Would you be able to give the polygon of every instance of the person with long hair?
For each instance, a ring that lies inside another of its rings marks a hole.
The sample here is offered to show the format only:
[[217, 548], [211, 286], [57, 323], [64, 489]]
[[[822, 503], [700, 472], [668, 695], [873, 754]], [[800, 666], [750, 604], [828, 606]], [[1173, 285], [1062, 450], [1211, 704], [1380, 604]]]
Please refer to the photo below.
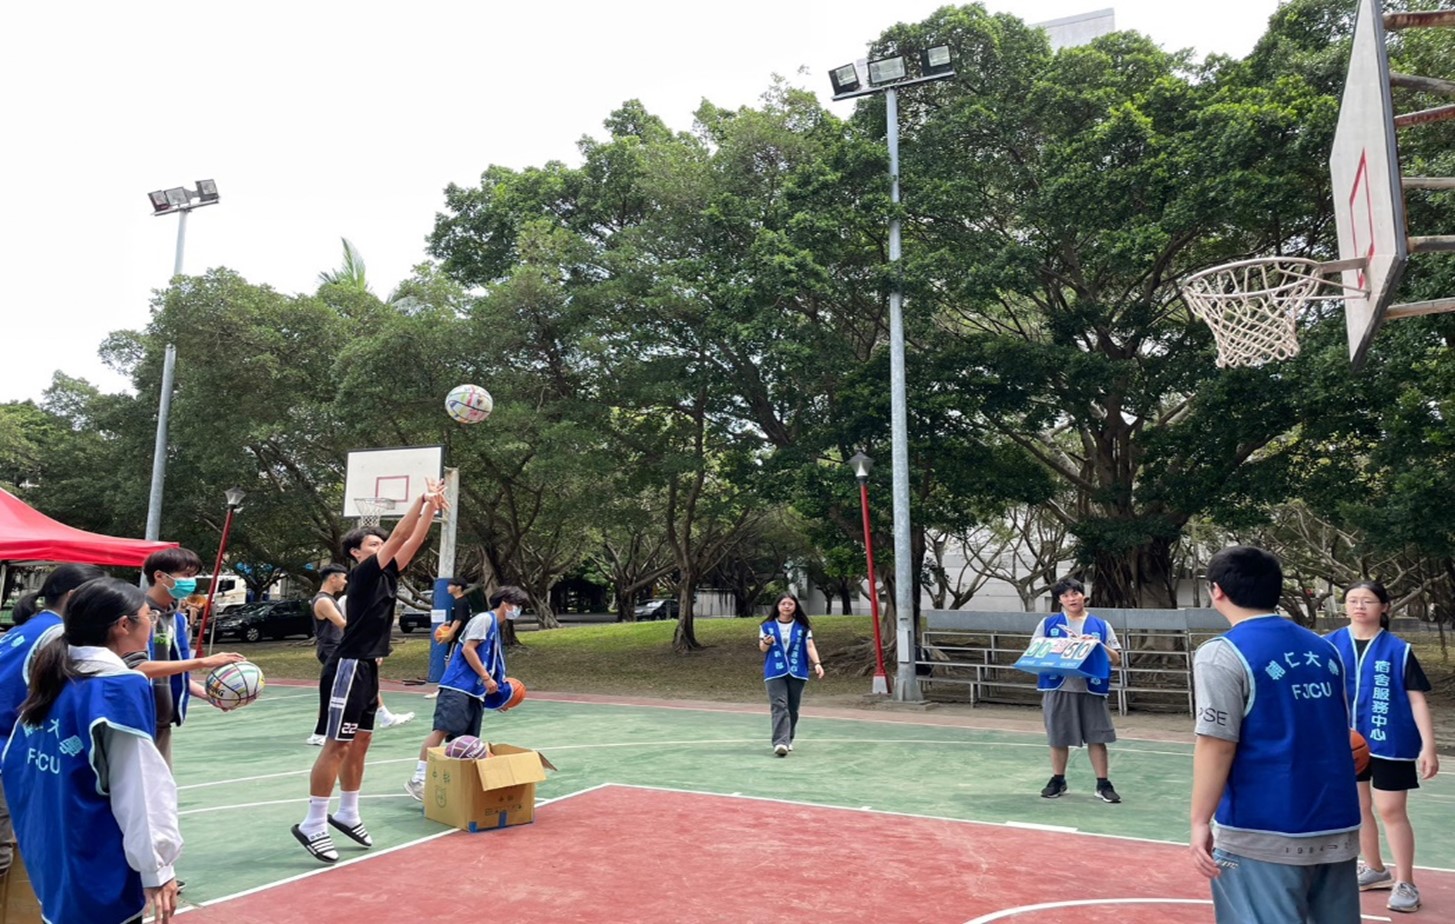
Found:
[[[1409, 643], [1388, 632], [1392, 597], [1378, 581], [1360, 581], [1347, 588], [1344, 603], [1350, 624], [1327, 637], [1340, 653], [1352, 727], [1363, 735], [1371, 752], [1368, 767], [1358, 777], [1361, 812], [1359, 890], [1393, 889], [1387, 909], [1412, 913], [1420, 908], [1420, 896], [1413, 879], [1415, 837], [1407, 811], [1408, 793], [1438, 773], [1439, 765], [1432, 719], [1426, 696], [1432, 687]], [[1393, 873], [1383, 864], [1376, 810], [1395, 861]]]
[[[14, 607], [15, 626], [4, 635], [4, 644], [0, 648], [0, 741], [7, 740], [16, 722], [20, 705], [26, 697], [32, 655], [43, 639], [59, 634], [67, 601], [72, 591], [89, 580], [105, 576], [103, 571], [94, 565], [67, 563], [59, 566], [49, 574], [38, 591], [23, 596]], [[0, 878], [7, 873], [13, 861], [13, 828], [7, 801], [0, 789]]]
[[809, 679], [810, 669], [819, 680], [825, 676], [821, 660], [813, 640], [810, 622], [797, 597], [790, 593], [784, 593], [775, 601], [773, 617], [760, 624], [759, 647], [764, 656], [764, 677], [769, 699], [772, 719], [772, 742], [774, 754], [784, 758], [793, 748], [803, 688]]
[[138, 924], [150, 904], [159, 923], [169, 921], [176, 908], [177, 887], [173, 866], [182, 849], [175, 782], [153, 739], [156, 721], [155, 705], [148, 678], [126, 667], [123, 656], [146, 648], [152, 632], [152, 612], [141, 589], [118, 579], [101, 577], [75, 588], [66, 605], [62, 632], [35, 651], [26, 699], [0, 762], [0, 780], [13, 807], [19, 845], [45, 920], [51, 924]]

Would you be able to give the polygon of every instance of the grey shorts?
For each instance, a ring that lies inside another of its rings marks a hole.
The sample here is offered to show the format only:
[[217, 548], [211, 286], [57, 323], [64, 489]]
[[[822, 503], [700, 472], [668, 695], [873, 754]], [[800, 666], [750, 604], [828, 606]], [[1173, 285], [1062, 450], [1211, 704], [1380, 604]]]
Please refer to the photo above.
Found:
[[1088, 693], [1071, 693], [1059, 691], [1043, 692], [1043, 716], [1050, 747], [1078, 747], [1088, 744], [1107, 744], [1116, 741], [1116, 735], [1106, 697]]
[[436, 701], [432, 729], [445, 733], [447, 741], [463, 735], [479, 736], [483, 717], [483, 705], [480, 700], [454, 689], [441, 688]]

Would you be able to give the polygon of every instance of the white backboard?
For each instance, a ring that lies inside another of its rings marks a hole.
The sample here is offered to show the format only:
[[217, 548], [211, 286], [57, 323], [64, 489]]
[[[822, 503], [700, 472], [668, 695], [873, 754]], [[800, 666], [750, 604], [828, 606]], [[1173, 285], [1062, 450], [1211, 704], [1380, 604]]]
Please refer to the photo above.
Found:
[[354, 519], [362, 515], [356, 504], [356, 499], [378, 497], [388, 498], [395, 501], [394, 511], [380, 514], [384, 518], [401, 516], [407, 504], [425, 491], [426, 479], [440, 480], [443, 470], [443, 446], [422, 446], [367, 449], [348, 452], [342, 516]]
[[1342, 272], [1350, 358], [1356, 365], [1361, 364], [1398, 287], [1408, 259], [1408, 241], [1381, 3], [1376, 0], [1360, 0], [1349, 68], [1330, 160], [1330, 167], [1340, 260], [1364, 259], [1367, 265], [1361, 269]]

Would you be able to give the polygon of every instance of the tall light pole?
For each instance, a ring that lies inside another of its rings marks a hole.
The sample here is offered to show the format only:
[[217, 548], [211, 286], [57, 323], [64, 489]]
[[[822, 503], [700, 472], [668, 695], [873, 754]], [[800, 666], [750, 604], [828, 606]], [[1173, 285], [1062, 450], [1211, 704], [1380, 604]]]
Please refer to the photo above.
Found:
[[[165, 350], [157, 426], [154, 444], [154, 456], [145, 533], [146, 540], [159, 539], [163, 488], [165, 480], [167, 436], [176, 357], [175, 345], [169, 343]], [[195, 208], [217, 204], [220, 199], [215, 180], [198, 180], [195, 191], [180, 187], [155, 191], [148, 194], [155, 216], [180, 214], [175, 252], [173, 278], [182, 274], [187, 215]]]
[[871, 612], [873, 623], [875, 658], [875, 671], [871, 688], [872, 694], [888, 694], [888, 690], [881, 634], [876, 571], [873, 557], [871, 524], [869, 510], [867, 486], [872, 465], [872, 459], [860, 451], [848, 460], [854, 471], [860, 487], [861, 512], [864, 536]]
[[934, 46], [919, 53], [920, 76], [909, 78], [904, 55], [867, 61], [868, 87], [861, 81], [858, 62], [835, 68], [830, 73], [836, 101], [880, 93], [885, 95], [891, 200], [889, 231], [890, 290], [889, 309], [891, 365], [891, 430], [897, 645], [897, 674], [892, 697], [897, 701], [920, 701], [921, 695], [915, 668], [914, 595], [910, 509], [905, 358], [901, 284], [898, 265], [900, 258], [898, 89], [954, 76], [948, 46]]
[[[240, 507], [246, 495], [241, 488], [236, 486], [225, 491], [227, 508], [214, 567], [202, 618], [198, 627], [197, 640], [199, 649], [205, 636], [205, 632], [211, 619], [213, 603], [220, 576], [231, 527], [235, 513]], [[207, 653], [211, 654], [211, 640], [209, 640]]]

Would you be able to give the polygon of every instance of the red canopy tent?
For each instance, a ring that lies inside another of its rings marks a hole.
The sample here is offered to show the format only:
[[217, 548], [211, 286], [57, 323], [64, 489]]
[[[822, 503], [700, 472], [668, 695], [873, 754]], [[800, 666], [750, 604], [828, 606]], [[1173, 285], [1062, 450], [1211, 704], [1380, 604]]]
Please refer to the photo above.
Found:
[[39, 512], [4, 490], [0, 488], [0, 562], [17, 561], [70, 562], [115, 566], [139, 566], [155, 551], [176, 547], [179, 543], [121, 538], [85, 531], [65, 525]]

